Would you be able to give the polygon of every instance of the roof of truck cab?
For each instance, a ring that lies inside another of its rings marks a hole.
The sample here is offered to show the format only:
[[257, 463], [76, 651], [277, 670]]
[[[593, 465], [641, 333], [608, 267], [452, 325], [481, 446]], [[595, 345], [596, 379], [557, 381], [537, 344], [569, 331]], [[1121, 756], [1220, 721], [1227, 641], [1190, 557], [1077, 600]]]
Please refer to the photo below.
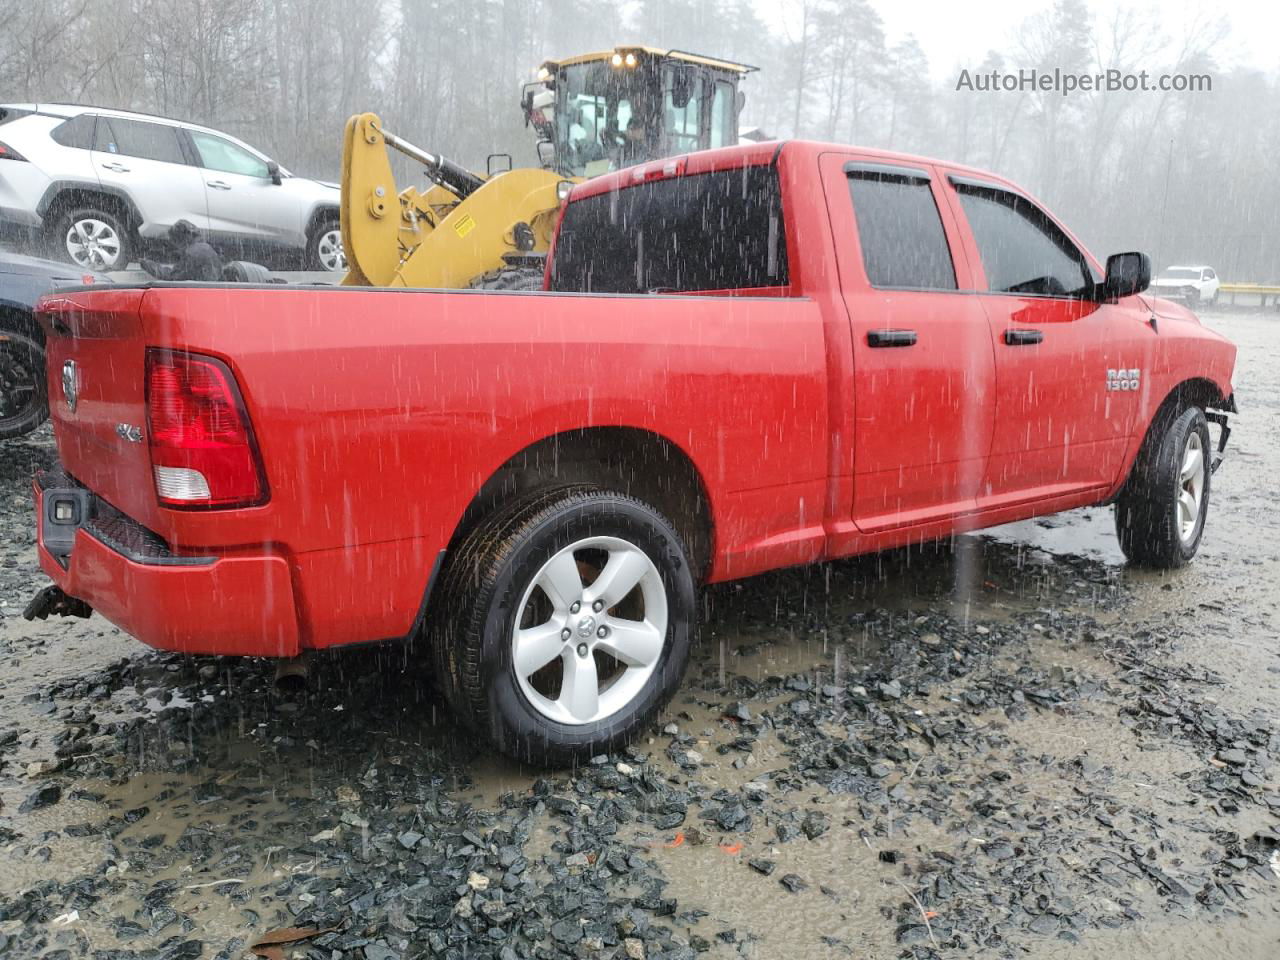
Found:
[[720, 171], [747, 166], [765, 165], [775, 162], [785, 153], [789, 162], [817, 157], [832, 152], [854, 156], [868, 163], [907, 167], [943, 167], [950, 173], [985, 181], [1008, 188], [1020, 194], [1025, 193], [1017, 184], [988, 171], [935, 158], [837, 143], [801, 140], [769, 140], [740, 144], [655, 160], [601, 175], [579, 184], [572, 191], [571, 198], [575, 200], [653, 180]]

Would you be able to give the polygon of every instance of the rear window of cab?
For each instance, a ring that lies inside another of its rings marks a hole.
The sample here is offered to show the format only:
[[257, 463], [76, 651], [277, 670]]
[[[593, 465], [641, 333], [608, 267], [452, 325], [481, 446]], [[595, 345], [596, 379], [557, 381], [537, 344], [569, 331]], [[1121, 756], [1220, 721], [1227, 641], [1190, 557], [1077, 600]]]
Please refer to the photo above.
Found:
[[645, 182], [575, 200], [567, 205], [556, 241], [550, 285], [552, 291], [630, 294], [744, 290], [785, 286], [789, 279], [778, 176], [774, 166], [752, 165], [731, 170], [687, 175]]

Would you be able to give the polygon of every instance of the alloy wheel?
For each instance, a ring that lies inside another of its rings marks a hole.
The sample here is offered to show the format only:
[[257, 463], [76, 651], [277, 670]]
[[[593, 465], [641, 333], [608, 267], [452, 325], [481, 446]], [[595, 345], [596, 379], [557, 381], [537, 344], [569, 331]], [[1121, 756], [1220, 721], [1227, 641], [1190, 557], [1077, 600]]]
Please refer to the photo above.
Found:
[[621, 710], [644, 690], [658, 663], [666, 641], [668, 618], [666, 590], [656, 565], [641, 548], [616, 537], [590, 537], [561, 549], [542, 566], [524, 593], [511, 639], [512, 664], [520, 689], [533, 708], [549, 719], [569, 726], [601, 722]]
[[1179, 493], [1176, 506], [1179, 535], [1183, 543], [1193, 542], [1202, 507], [1205, 483], [1205, 466], [1203, 440], [1199, 431], [1191, 430], [1184, 449], [1179, 475]]
[[344, 271], [348, 268], [340, 229], [332, 229], [321, 234], [317, 241], [317, 258], [323, 269], [330, 272]]
[[98, 218], [85, 218], [73, 222], [67, 232], [65, 239], [66, 250], [71, 259], [80, 266], [96, 270], [110, 270], [118, 267], [122, 245], [121, 239], [114, 226]]

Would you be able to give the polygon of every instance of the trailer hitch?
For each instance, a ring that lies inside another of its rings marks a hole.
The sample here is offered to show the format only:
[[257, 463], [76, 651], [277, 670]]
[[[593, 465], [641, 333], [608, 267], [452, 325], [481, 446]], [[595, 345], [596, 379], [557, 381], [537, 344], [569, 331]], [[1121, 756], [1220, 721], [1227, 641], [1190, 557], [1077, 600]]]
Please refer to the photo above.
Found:
[[59, 586], [51, 585], [40, 590], [27, 605], [23, 613], [24, 620], [32, 621], [36, 619], [45, 620], [50, 616], [90, 618], [94, 610], [86, 601], [68, 595]]

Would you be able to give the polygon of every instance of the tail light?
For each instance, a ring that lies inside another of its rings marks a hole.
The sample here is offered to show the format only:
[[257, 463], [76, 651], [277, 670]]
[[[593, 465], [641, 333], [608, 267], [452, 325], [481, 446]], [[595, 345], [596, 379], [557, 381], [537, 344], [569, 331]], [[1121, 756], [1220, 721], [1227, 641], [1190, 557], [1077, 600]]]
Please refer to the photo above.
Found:
[[25, 157], [11, 147], [0, 141], [0, 160], [9, 160], [26, 161]]
[[161, 504], [173, 507], [240, 507], [261, 504], [267, 500], [267, 489], [255, 438], [234, 376], [224, 363], [209, 356], [149, 347], [146, 359], [146, 398], [149, 443], [156, 491]]

